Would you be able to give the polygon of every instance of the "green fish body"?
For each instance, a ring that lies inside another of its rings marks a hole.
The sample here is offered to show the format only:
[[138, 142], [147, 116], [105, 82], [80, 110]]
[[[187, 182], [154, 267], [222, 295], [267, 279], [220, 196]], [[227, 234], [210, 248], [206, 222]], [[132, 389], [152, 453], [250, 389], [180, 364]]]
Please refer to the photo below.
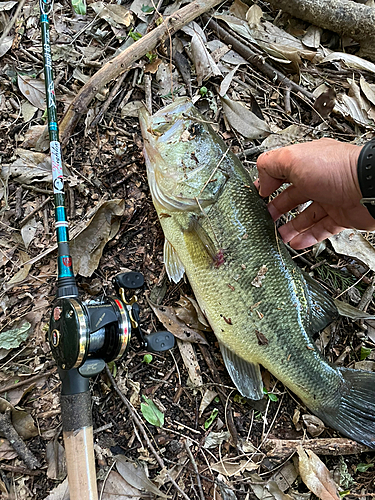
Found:
[[329, 425], [346, 435], [375, 448], [375, 405], [374, 401], [375, 374], [332, 366], [323, 358], [310, 336], [325, 327], [336, 315], [335, 304], [318, 284], [298, 268], [280, 239], [265, 204], [254, 187], [250, 174], [189, 101], [182, 98], [151, 116], [142, 111], [140, 117], [149, 184], [153, 200], [165, 235], [164, 260], [169, 277], [177, 283], [186, 273], [197, 300], [219, 341], [224, 361], [229, 373], [241, 394], [252, 399], [263, 398], [263, 388], [259, 364], [263, 366], [299, 397], [309, 409]]

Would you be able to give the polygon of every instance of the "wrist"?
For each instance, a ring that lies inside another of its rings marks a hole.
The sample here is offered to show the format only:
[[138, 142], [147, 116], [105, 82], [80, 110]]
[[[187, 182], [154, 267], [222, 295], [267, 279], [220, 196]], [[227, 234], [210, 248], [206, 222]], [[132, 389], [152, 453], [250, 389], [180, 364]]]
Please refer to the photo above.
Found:
[[361, 204], [365, 206], [372, 217], [375, 219], [375, 137], [363, 146], [358, 157], [357, 164], [357, 173], [358, 183], [361, 194]]

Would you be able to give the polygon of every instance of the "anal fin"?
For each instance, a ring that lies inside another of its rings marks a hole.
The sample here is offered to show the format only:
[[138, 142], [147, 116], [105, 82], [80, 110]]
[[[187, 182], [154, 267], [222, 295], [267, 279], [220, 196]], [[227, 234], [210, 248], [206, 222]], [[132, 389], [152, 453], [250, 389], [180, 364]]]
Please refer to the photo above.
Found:
[[221, 343], [220, 342], [220, 347], [224, 362], [228, 372], [232, 380], [241, 394], [243, 396], [253, 400], [258, 400], [262, 399], [264, 395], [263, 390], [263, 384], [259, 364], [248, 362], [238, 356]]

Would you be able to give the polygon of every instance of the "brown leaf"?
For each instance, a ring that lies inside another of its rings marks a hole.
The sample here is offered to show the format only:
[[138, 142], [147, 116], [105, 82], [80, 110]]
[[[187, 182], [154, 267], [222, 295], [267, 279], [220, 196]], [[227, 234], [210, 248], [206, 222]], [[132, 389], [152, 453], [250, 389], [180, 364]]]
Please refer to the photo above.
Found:
[[158, 318], [163, 324], [165, 328], [175, 336], [181, 340], [189, 342], [196, 342], [200, 343], [207, 344], [207, 342], [202, 333], [195, 329], [190, 327], [183, 321], [177, 316], [175, 307], [169, 306], [158, 306], [154, 304], [149, 301], [149, 304]]
[[310, 491], [311, 491], [322, 500], [338, 500], [340, 499], [335, 482], [331, 478], [330, 473], [325, 465], [313, 451], [309, 450], [304, 450], [302, 446], [298, 446], [297, 450], [299, 458], [299, 469], [301, 478]]
[[89, 222], [87, 226], [71, 243], [71, 253], [73, 261], [73, 267], [74, 271], [82, 276], [89, 277], [97, 268], [105, 246], [116, 234], [120, 226], [120, 218], [123, 214], [125, 209], [125, 204], [123, 199], [114, 199], [116, 200], [107, 201], [102, 204]]
[[336, 99], [336, 93], [333, 87], [331, 87], [325, 92], [324, 92], [316, 99], [313, 107], [318, 113], [317, 118], [322, 118], [324, 119], [328, 117], [332, 111], [335, 105]]
[[307, 430], [312, 437], [316, 437], [320, 435], [325, 430], [325, 426], [323, 422], [319, 418], [314, 415], [304, 414], [303, 416], [302, 414], [302, 419], [307, 429]]

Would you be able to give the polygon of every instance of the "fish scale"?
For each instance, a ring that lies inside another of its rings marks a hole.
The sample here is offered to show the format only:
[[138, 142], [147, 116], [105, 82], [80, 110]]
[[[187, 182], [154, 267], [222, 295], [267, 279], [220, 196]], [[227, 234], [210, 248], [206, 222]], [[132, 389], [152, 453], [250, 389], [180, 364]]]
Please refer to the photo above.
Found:
[[316, 414], [332, 427], [369, 446], [375, 447], [374, 401], [375, 373], [333, 367], [321, 355], [311, 338], [312, 334], [325, 327], [338, 313], [332, 300], [320, 286], [298, 268], [280, 239], [265, 204], [258, 194], [247, 171], [188, 100], [177, 100], [151, 117], [143, 111], [140, 118], [150, 191], [166, 238], [164, 257], [167, 273], [177, 283], [185, 272], [199, 304], [219, 342], [226, 367], [241, 394], [256, 400], [263, 396], [260, 364], [288, 387]]

